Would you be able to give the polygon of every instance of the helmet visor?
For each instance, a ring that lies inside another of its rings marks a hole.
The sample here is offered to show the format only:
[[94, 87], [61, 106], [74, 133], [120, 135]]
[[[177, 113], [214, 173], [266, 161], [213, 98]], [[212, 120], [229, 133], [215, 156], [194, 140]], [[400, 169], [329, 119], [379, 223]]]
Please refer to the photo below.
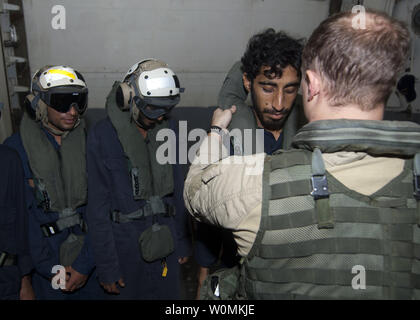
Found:
[[65, 113], [69, 111], [73, 106], [77, 110], [79, 114], [83, 114], [87, 107], [88, 95], [88, 91], [86, 87], [80, 90], [75, 90], [73, 86], [73, 88], [69, 88], [58, 90], [51, 89], [50, 91], [41, 94], [41, 99], [49, 106], [61, 113]]
[[169, 113], [172, 109], [174, 107], [178, 104], [181, 96], [177, 95], [172, 97], [160, 97], [152, 98], [154, 97], [146, 98], [142, 99], [136, 96], [134, 97], [134, 101], [142, 113], [148, 118], [152, 119], [156, 119]]
[[50, 101], [50, 106], [59, 112], [64, 113], [68, 112], [73, 105], [79, 113], [79, 114], [83, 113], [86, 109], [87, 105], [87, 93], [55, 93], [51, 94]]

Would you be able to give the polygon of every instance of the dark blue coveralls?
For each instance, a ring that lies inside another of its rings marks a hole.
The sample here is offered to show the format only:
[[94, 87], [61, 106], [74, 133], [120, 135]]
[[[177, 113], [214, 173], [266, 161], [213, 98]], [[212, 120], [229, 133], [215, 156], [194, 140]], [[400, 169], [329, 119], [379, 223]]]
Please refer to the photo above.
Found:
[[[239, 262], [239, 257], [237, 254], [237, 245], [233, 238], [231, 231], [219, 228], [203, 223], [197, 223], [197, 237], [194, 250], [194, 255], [197, 262], [200, 266], [208, 268], [214, 265], [217, 261], [219, 257], [220, 249], [223, 243], [222, 254], [220, 258], [221, 267], [231, 268]], [[280, 137], [276, 140], [271, 132], [264, 130], [264, 152], [270, 155], [275, 151], [282, 148], [283, 142], [283, 133], [281, 133]], [[233, 150], [231, 147], [231, 155], [233, 154]]]
[[32, 262], [30, 258], [29, 253], [27, 234], [27, 221], [28, 217], [25, 205], [25, 198], [24, 175], [21, 163], [18, 154], [12, 149], [0, 144], [0, 253], [8, 254], [17, 256], [13, 265], [0, 266], [0, 299], [19, 299], [19, 293], [21, 285], [21, 278], [31, 272], [32, 268]]
[[[149, 263], [142, 259], [139, 247], [138, 240], [141, 233], [152, 225], [152, 216], [121, 224], [111, 221], [110, 214], [111, 210], [117, 210], [124, 214], [131, 213], [144, 206], [146, 202], [142, 200], [134, 200], [128, 166], [128, 161], [116, 132], [108, 116], [96, 124], [89, 133], [87, 146], [88, 172], [88, 226], [92, 241], [99, 280], [105, 283], [113, 283], [123, 277], [125, 288], [119, 288], [120, 295], [107, 295], [111, 299], [179, 299], [180, 289], [179, 283], [180, 277], [180, 266], [177, 258], [189, 256], [191, 247], [187, 224], [187, 217], [182, 196], [183, 188], [183, 177], [179, 165], [173, 165], [174, 185], [174, 194], [165, 197], [164, 201], [175, 205], [176, 213], [175, 217], [156, 216], [155, 221], [169, 226], [174, 239], [175, 251], [166, 258], [167, 274], [163, 276], [163, 266], [161, 260]], [[175, 128], [173, 122], [170, 127]]]
[[[23, 164], [24, 174], [26, 185], [26, 201], [29, 215], [28, 224], [30, 254], [34, 264], [35, 270], [32, 279], [32, 285], [35, 293], [36, 299], [59, 300], [73, 300], [102, 299], [104, 294], [97, 281], [94, 270], [94, 262], [90, 248], [90, 244], [89, 233], [86, 234], [84, 245], [81, 252], [71, 267], [82, 274], [90, 276], [86, 284], [80, 289], [71, 293], [62, 292], [61, 290], [52, 288], [51, 279], [54, 275], [52, 271], [53, 266], [60, 265], [59, 260], [59, 254], [60, 246], [66, 239], [71, 231], [76, 234], [84, 233], [78, 225], [64, 230], [61, 232], [50, 237], [45, 237], [40, 226], [46, 223], [55, 222], [58, 218], [58, 212], [45, 212], [37, 206], [37, 201], [34, 194], [33, 189], [29, 184], [29, 180], [33, 178], [28, 159], [27, 154], [24, 148], [20, 134], [17, 133], [6, 139], [5, 144], [13, 148], [18, 152]], [[56, 149], [60, 148], [54, 138], [45, 128], [44, 132], [49, 140]], [[86, 206], [77, 208], [77, 212], [81, 213], [84, 219], [86, 219]]]

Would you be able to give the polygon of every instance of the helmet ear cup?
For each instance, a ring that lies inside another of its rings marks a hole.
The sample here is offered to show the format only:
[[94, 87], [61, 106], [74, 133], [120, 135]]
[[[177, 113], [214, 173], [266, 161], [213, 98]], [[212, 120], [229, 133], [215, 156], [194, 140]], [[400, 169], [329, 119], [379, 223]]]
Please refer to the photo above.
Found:
[[36, 120], [39, 121], [43, 121], [43, 120], [48, 118], [48, 106], [42, 99], [38, 99], [37, 106], [37, 107], [35, 110], [36, 116]]
[[122, 83], [121, 83], [117, 89], [116, 96], [116, 102], [118, 106], [121, 110], [129, 110], [132, 100], [134, 96], [134, 90], [128, 83], [124, 82]]
[[39, 95], [36, 96], [32, 94], [28, 94], [25, 99], [24, 102], [24, 106], [31, 118], [36, 119], [34, 120], [39, 121], [47, 117], [48, 113], [48, 107], [42, 99], [40, 99]]

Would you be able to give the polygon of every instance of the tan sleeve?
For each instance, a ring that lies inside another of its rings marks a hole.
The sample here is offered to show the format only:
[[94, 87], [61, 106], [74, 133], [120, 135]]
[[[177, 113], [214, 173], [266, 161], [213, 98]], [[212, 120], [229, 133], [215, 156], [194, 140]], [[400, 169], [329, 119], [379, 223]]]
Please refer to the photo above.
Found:
[[262, 205], [261, 202], [258, 206], [251, 210], [238, 226], [234, 232], [233, 230], [233, 236], [237, 244], [238, 250], [238, 254], [241, 256], [245, 256], [248, 254], [252, 247], [256, 238], [259, 228], [261, 220], [261, 213]]
[[[205, 163], [205, 161], [200, 162], [198, 158], [216, 159], [211, 154], [219, 148], [214, 145], [221, 142], [217, 136], [210, 135], [203, 142], [198, 152], [198, 156], [191, 166], [185, 183], [184, 198], [187, 209], [198, 220], [229, 229], [234, 231], [235, 238], [243, 239], [244, 243], [254, 242], [248, 232], [257, 232], [259, 226], [259, 218], [251, 217], [251, 221], [258, 221], [255, 227], [253, 222], [251, 228], [246, 221], [251, 213], [257, 211], [257, 215], [261, 213], [256, 208], [261, 205], [262, 197], [262, 176], [265, 154], [261, 154], [246, 156], [232, 156], [216, 162]], [[236, 236], [235, 231], [240, 231]]]

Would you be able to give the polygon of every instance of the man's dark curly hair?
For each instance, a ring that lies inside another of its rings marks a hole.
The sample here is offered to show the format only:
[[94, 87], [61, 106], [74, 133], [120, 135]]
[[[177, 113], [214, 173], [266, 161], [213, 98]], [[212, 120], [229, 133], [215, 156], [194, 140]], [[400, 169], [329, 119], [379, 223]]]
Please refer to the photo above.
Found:
[[252, 36], [248, 43], [246, 51], [241, 59], [242, 65], [242, 72], [246, 73], [248, 79], [252, 81], [259, 73], [262, 66], [269, 66], [270, 68], [263, 73], [270, 79], [273, 72], [276, 77], [281, 77], [283, 69], [290, 65], [297, 71], [299, 78], [301, 77], [301, 55], [303, 48], [303, 40], [301, 39], [297, 40], [292, 38], [283, 32], [276, 32], [274, 29], [270, 28]]

